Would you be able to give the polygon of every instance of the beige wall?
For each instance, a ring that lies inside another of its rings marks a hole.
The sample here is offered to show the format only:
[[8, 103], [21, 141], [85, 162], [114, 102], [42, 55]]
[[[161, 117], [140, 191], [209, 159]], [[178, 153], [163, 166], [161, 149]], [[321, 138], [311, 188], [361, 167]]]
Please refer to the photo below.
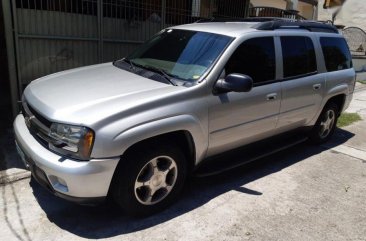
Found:
[[[344, 25], [347, 27], [354, 26], [359, 27], [366, 31], [366, 1], [364, 0], [347, 0], [343, 6], [341, 10], [337, 16], [335, 22], [335, 24]], [[319, 0], [319, 4], [318, 17], [319, 20], [331, 20], [332, 18], [332, 10], [323, 9], [324, 0]]]
[[252, 3], [254, 7], [273, 7], [282, 9], [286, 9], [286, 2], [283, 0], [251, 0], [250, 3]]
[[299, 2], [298, 4], [298, 8], [299, 14], [307, 19], [313, 19], [313, 15], [314, 9], [312, 5], [310, 4], [305, 3], [303, 2]]

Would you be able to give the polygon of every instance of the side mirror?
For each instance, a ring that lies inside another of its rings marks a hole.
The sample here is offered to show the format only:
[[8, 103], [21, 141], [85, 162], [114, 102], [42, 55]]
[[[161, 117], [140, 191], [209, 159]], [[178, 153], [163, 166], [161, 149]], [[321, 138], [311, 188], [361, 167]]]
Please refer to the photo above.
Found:
[[216, 94], [220, 93], [235, 92], [248, 92], [252, 89], [253, 85], [253, 81], [252, 78], [246, 75], [233, 73], [234, 74], [229, 74], [225, 79], [221, 79], [217, 81], [214, 87], [214, 93]]

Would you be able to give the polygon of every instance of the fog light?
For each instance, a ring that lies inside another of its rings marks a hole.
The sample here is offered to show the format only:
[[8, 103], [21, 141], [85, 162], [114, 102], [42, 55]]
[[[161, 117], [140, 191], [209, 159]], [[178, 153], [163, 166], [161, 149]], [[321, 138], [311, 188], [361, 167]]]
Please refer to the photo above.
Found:
[[68, 189], [67, 184], [65, 180], [61, 178], [56, 176], [51, 175], [50, 174], [49, 179], [54, 189], [58, 191], [64, 192], [68, 192]]
[[64, 186], [67, 186], [66, 182], [61, 178], [58, 177], [57, 179], [60, 184]]

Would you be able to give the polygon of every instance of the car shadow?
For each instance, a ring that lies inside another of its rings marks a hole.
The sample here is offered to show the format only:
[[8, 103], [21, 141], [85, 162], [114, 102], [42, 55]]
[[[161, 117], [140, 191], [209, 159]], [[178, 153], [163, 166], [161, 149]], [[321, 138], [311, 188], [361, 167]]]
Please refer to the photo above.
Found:
[[25, 169], [25, 167], [18, 154], [16, 150], [15, 143], [14, 133], [12, 128], [0, 128], [0, 171], [6, 170], [12, 168]]
[[[202, 206], [211, 200], [227, 192], [234, 190], [240, 192], [244, 195], [263, 195], [258, 191], [249, 189], [244, 186], [255, 180], [260, 179], [297, 163], [343, 143], [354, 136], [354, 134], [345, 130], [338, 129], [332, 142], [327, 143], [326, 147], [318, 145], [316, 146], [305, 143], [300, 144], [286, 150], [246, 165], [224, 173], [209, 177], [201, 178], [191, 178], [186, 185], [179, 201], [163, 212], [144, 218], [135, 218], [126, 216], [111, 204], [106, 204], [96, 207], [80, 206], [63, 200], [54, 196], [40, 186], [33, 180], [29, 183], [33, 189], [33, 193], [49, 220], [61, 228], [69, 232], [84, 238], [106, 238], [146, 229], [168, 221]], [[244, 153], [236, 153], [240, 158], [244, 158]]]

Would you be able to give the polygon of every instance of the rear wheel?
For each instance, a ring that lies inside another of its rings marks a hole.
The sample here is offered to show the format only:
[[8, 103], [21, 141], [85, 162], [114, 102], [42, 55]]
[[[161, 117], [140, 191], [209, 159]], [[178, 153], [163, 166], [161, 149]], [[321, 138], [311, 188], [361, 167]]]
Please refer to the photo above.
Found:
[[112, 190], [112, 194], [115, 201], [124, 211], [131, 215], [145, 216], [162, 210], [176, 200], [183, 186], [186, 176], [186, 162], [185, 157], [182, 152], [177, 146], [165, 142], [163, 143], [152, 143], [140, 146], [127, 153], [117, 168], [114, 179]]
[[317, 121], [310, 134], [310, 141], [313, 143], [318, 144], [323, 143], [329, 140], [332, 136], [335, 130], [339, 114], [339, 110], [337, 105], [331, 102], [325, 106]]

